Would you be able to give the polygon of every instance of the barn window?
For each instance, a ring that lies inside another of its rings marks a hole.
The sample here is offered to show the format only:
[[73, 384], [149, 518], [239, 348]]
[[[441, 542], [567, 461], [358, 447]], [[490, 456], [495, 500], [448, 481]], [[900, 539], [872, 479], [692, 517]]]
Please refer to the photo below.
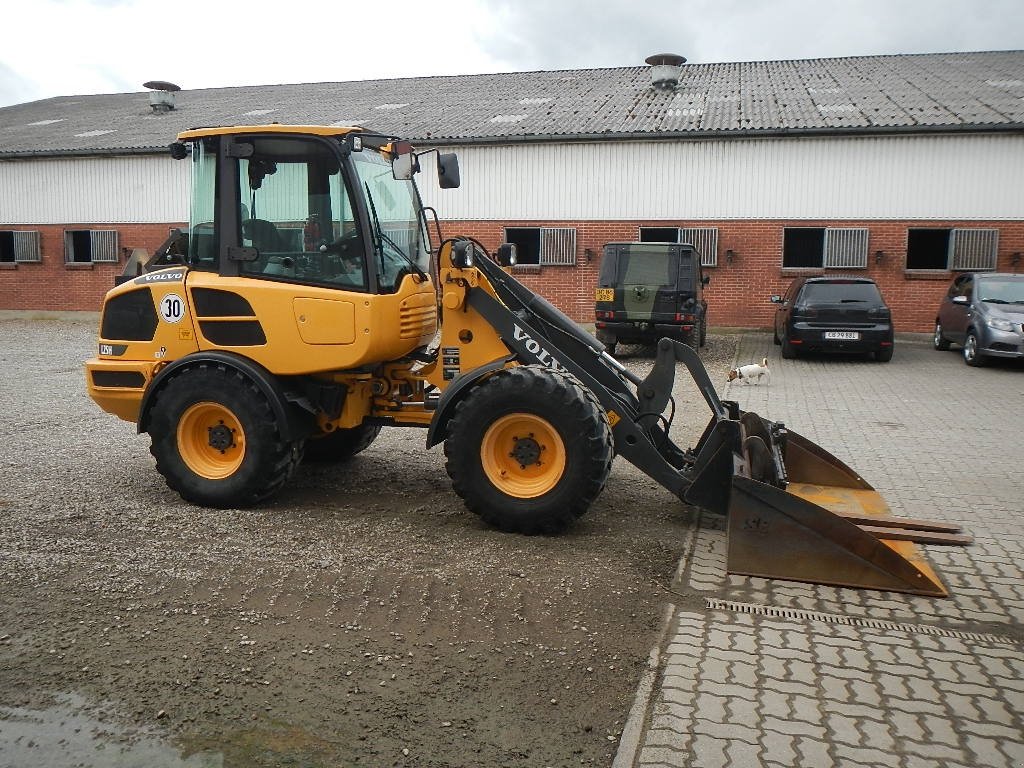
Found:
[[786, 227], [783, 234], [783, 268], [811, 268], [862, 269], [867, 267], [867, 261], [869, 230], [864, 228]]
[[639, 242], [665, 242], [690, 244], [701, 256], [701, 265], [707, 267], [717, 267], [718, 229], [714, 227], [676, 228], [671, 227], [639, 227]]
[[981, 228], [916, 228], [908, 230], [907, 260], [906, 265], [907, 270], [935, 270], [980, 271], [997, 269], [998, 230]]
[[639, 242], [674, 243], [679, 243], [679, 228], [675, 227], [639, 227]]
[[118, 262], [117, 231], [113, 230], [65, 230], [65, 263], [114, 263]]
[[511, 227], [505, 229], [505, 241], [516, 245], [518, 265], [561, 265], [570, 266], [576, 264], [576, 230], [571, 228], [545, 228]]
[[0, 231], [0, 262], [14, 263], [35, 262], [41, 262], [41, 256], [39, 232], [35, 231]]

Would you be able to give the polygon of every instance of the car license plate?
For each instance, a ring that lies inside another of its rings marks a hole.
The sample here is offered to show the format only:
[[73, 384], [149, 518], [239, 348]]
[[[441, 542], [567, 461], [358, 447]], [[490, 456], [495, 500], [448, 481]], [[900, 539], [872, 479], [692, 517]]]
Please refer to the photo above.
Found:
[[606, 288], [598, 288], [596, 292], [595, 300], [601, 302], [610, 302], [614, 301], [614, 289]]
[[860, 340], [860, 333], [851, 331], [830, 331], [823, 334], [825, 340]]

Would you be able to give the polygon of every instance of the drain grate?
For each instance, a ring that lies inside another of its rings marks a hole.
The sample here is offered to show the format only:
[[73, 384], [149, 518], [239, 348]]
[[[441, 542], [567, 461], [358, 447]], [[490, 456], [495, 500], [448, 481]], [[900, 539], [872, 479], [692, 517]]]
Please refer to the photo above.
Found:
[[778, 607], [708, 598], [704, 598], [705, 606], [709, 609], [724, 610], [741, 613], [787, 619], [814, 621], [868, 628], [947, 637], [991, 644], [1018, 646], [1024, 645], [1020, 640], [1007, 636], [959, 631], [926, 625], [901, 623], [796, 609]]

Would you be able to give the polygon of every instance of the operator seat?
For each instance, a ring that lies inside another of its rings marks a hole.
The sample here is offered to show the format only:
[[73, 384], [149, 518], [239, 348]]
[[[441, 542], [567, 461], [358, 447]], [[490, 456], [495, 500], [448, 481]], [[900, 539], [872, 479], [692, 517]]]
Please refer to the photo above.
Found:
[[251, 241], [254, 247], [262, 253], [273, 252], [281, 252], [286, 250], [285, 243], [276, 226], [270, 221], [259, 219], [247, 219], [242, 221], [242, 231], [243, 237]]

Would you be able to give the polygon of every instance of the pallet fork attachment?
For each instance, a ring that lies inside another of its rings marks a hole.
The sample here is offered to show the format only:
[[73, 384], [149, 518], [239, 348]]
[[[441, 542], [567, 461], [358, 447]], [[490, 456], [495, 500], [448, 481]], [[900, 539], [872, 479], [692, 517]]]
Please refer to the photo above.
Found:
[[[892, 517], [882, 496], [843, 462], [808, 439], [754, 413], [741, 411], [735, 401], [721, 401], [695, 349], [665, 337], [658, 342], [655, 364], [647, 377], [642, 380], [605, 352], [602, 345], [555, 308], [485, 258], [478, 264], [495, 291], [494, 297], [478, 289], [470, 291], [467, 303], [489, 322], [521, 364], [555, 365], [579, 378], [607, 410], [618, 454], [685, 502], [728, 517], [728, 573], [944, 597], [947, 591], [914, 543], [968, 544], [971, 540], [956, 525]], [[696, 447], [684, 452], [669, 437], [670, 418], [663, 416], [669, 405], [678, 362], [684, 364], [713, 414]]]
[[[891, 517], [888, 505], [876, 490], [839, 459], [806, 438], [752, 412], [741, 412], [735, 402], [720, 402], [695, 351], [670, 339], [662, 339], [658, 348], [659, 359], [684, 362], [714, 413], [711, 422], [693, 452], [694, 460], [682, 499], [727, 516], [727, 571], [736, 574], [943, 597], [948, 592], [913, 543], [967, 544], [971, 541], [953, 524]], [[648, 407], [657, 408], [661, 401], [651, 396]], [[647, 389], [664, 393], [663, 384]], [[657, 370], [648, 378], [665, 375]]]

